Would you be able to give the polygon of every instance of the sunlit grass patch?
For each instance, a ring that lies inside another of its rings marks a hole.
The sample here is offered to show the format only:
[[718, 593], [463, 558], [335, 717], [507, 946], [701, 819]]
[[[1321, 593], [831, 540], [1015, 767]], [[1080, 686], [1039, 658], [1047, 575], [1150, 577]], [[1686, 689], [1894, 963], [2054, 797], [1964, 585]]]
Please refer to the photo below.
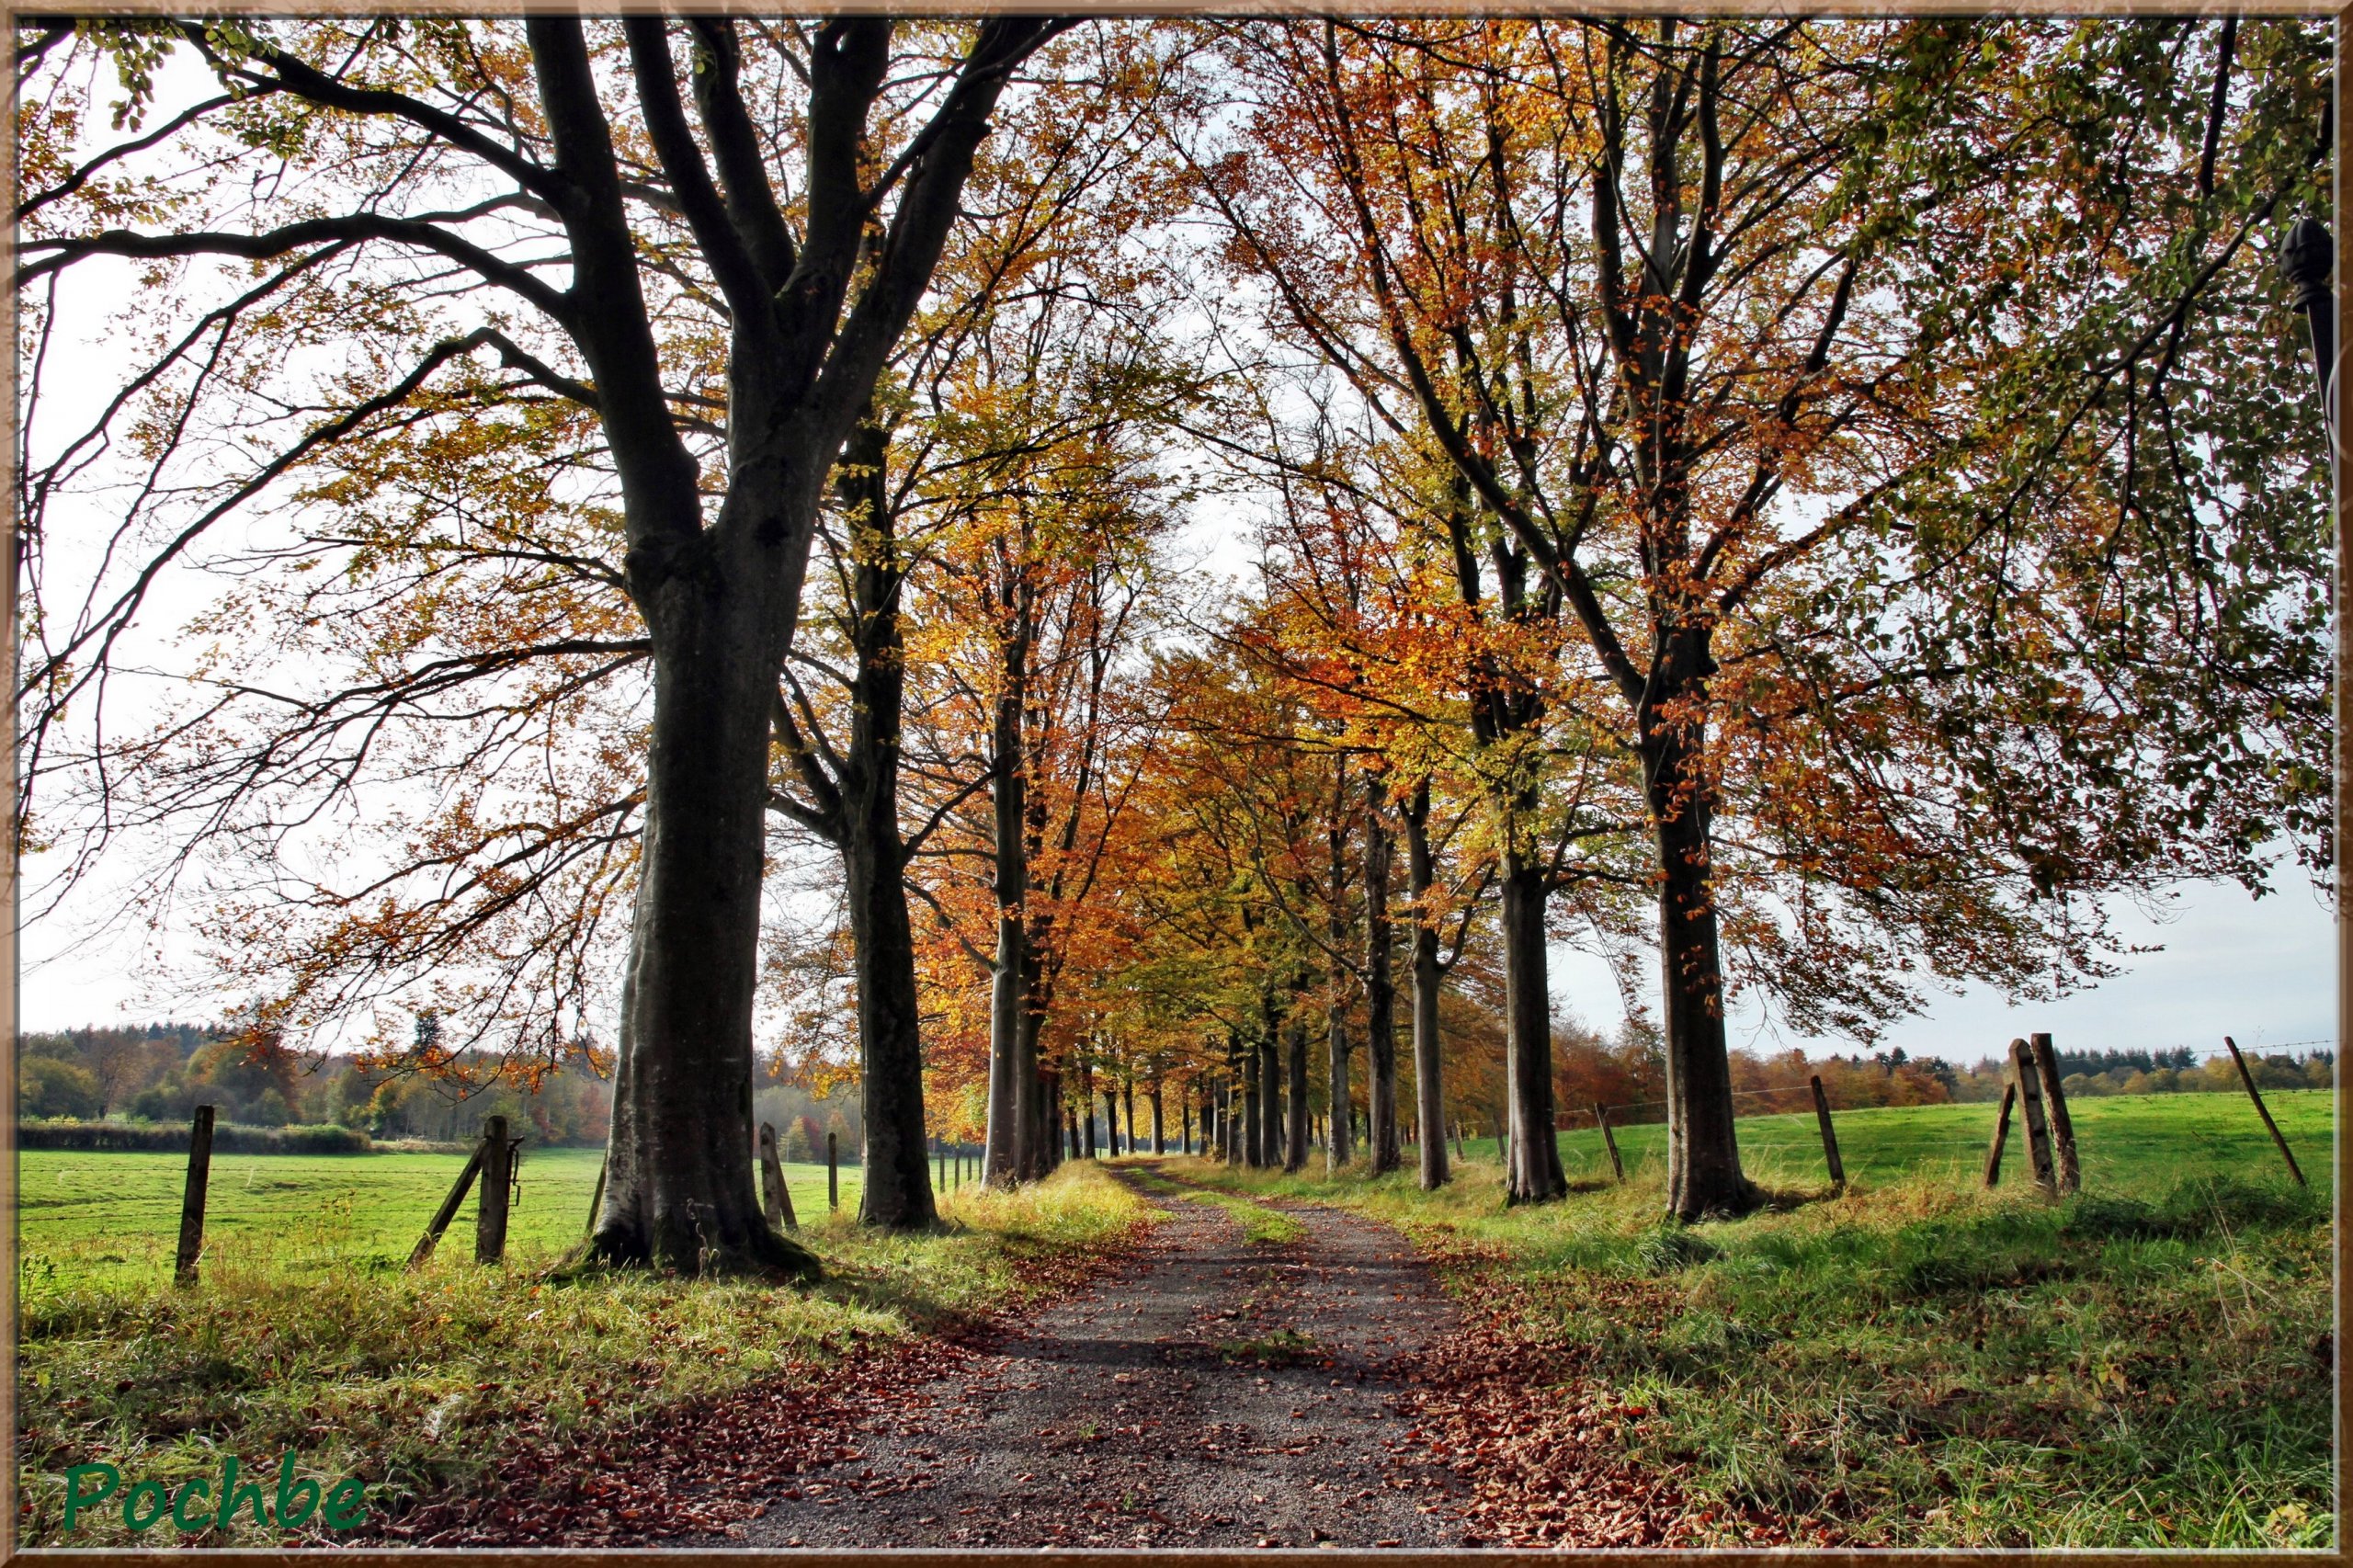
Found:
[[[305, 1473], [365, 1477], [375, 1520], [407, 1498], [474, 1483], [495, 1465], [504, 1438], [527, 1421], [560, 1433], [617, 1425], [645, 1411], [773, 1377], [821, 1376], [827, 1367], [940, 1326], [1015, 1304], [1051, 1286], [1072, 1264], [1120, 1244], [1149, 1210], [1135, 1194], [1083, 1161], [1009, 1194], [967, 1187], [943, 1200], [944, 1230], [909, 1237], [871, 1232], [821, 1209], [801, 1235], [825, 1260], [829, 1278], [811, 1290], [732, 1280], [700, 1282], [629, 1271], [597, 1272], [557, 1285], [523, 1262], [489, 1269], [472, 1263], [471, 1237], [457, 1235], [424, 1270], [350, 1269], [333, 1277], [281, 1262], [261, 1235], [242, 1236], [209, 1253], [201, 1284], [191, 1290], [125, 1274], [68, 1279], [25, 1298], [20, 1324], [19, 1482], [28, 1505], [19, 1539], [59, 1543], [65, 1467], [102, 1460], [131, 1477], [177, 1481], [218, 1473], [222, 1455], [237, 1454], [249, 1469], [294, 1449]], [[128, 1541], [119, 1513], [105, 1509], [80, 1521], [70, 1545]], [[205, 1545], [277, 1540], [248, 1524], [189, 1539]]]
[[[2051, 1203], [2017, 1175], [1991, 1194], [1935, 1166], [1914, 1177], [1879, 1176], [1735, 1220], [1685, 1226], [1666, 1221], [1657, 1162], [1635, 1162], [1627, 1184], [1584, 1189], [1555, 1204], [1506, 1207], [1497, 1164], [1473, 1157], [1438, 1192], [1422, 1193], [1411, 1168], [1380, 1178], [1250, 1172], [1202, 1160], [1173, 1162], [1171, 1174], [1239, 1193], [1341, 1204], [1396, 1224], [1430, 1248], [1454, 1288], [1501, 1285], [1480, 1298], [1527, 1340], [1643, 1415], [1623, 1429], [1636, 1458], [1677, 1470], [1694, 1513], [1754, 1508], [1785, 1519], [1817, 1519], [1857, 1545], [2312, 1548], [2331, 1545], [2331, 1211], [2325, 1188], [2300, 1189], [2262, 1163], [2113, 1158], [2082, 1196]], [[2131, 1118], [2172, 1115], [2191, 1126], [2248, 1109], [2215, 1096], [2175, 1096], [2184, 1105], [2126, 1108]], [[2328, 1142], [2300, 1121], [2315, 1166]]]

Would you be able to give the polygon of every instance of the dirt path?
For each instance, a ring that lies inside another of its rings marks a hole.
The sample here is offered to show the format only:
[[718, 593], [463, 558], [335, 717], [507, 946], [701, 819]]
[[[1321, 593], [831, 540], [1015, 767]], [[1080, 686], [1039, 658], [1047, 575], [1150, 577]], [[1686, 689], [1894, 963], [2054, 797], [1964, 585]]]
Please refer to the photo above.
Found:
[[859, 1434], [858, 1457], [780, 1492], [729, 1544], [757, 1546], [1445, 1546], [1461, 1542], [1449, 1472], [1417, 1455], [1398, 1358], [1426, 1349], [1455, 1325], [1454, 1311], [1406, 1241], [1380, 1224], [1327, 1210], [1290, 1210], [1306, 1234], [1289, 1245], [1253, 1244], [1222, 1208], [1175, 1196], [1145, 1252], [1123, 1275], [913, 1391]]

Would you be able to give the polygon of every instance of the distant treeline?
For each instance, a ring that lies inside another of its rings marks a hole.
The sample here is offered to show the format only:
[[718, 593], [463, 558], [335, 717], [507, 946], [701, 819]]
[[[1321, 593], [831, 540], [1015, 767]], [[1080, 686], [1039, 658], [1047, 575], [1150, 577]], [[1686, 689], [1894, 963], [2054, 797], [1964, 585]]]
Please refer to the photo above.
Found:
[[[347, 1058], [254, 1050], [228, 1026], [161, 1023], [29, 1033], [19, 1037], [18, 1115], [51, 1123], [104, 1124], [105, 1134], [48, 1126], [37, 1136], [82, 1141], [38, 1142], [27, 1138], [22, 1146], [63, 1148], [185, 1148], [188, 1119], [197, 1104], [214, 1105], [218, 1122], [252, 1144], [256, 1129], [322, 1129], [315, 1144], [290, 1138], [278, 1145], [290, 1152], [354, 1146], [343, 1129], [377, 1142], [471, 1142], [489, 1115], [506, 1115], [513, 1130], [540, 1145], [600, 1145], [608, 1136], [611, 1087], [579, 1060], [543, 1078], [535, 1089], [504, 1082], [468, 1093], [453, 1083], [420, 1074], [364, 1072]], [[790, 1085], [768, 1084], [757, 1091], [756, 1115], [777, 1126], [788, 1159], [822, 1159], [828, 1131], [854, 1159], [861, 1132], [854, 1093], [823, 1101]], [[225, 1141], [218, 1145], [230, 1152], [261, 1152]]]

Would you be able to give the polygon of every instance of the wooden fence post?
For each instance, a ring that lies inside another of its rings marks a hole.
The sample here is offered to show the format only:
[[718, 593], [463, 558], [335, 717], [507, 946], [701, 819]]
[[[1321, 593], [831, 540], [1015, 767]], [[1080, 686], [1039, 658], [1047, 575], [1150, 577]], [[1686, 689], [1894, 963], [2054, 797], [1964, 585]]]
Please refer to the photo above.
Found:
[[601, 1202], [608, 1175], [609, 1156], [609, 1152], [600, 1161], [599, 1170], [594, 1187], [586, 1224], [586, 1233], [593, 1235], [601, 1207]]
[[839, 1205], [838, 1194], [837, 1136], [835, 1132], [828, 1131], [827, 1150], [829, 1210], [837, 1211]]
[[409, 1258], [407, 1267], [416, 1269], [430, 1258], [440, 1237], [449, 1225], [483, 1167], [484, 1144], [477, 1143], [448, 1196], [429, 1221], [426, 1229]]
[[2250, 1070], [2234, 1040], [2226, 1035], [2225, 1043], [2236, 1066], [2243, 1084], [2294, 1179], [2300, 1187], [2308, 1185], [2288, 1144], [2261, 1097]]
[[1996, 1122], [1984, 1169], [1984, 1186], [1990, 1189], [1997, 1185], [2017, 1090], [2006, 1072]]
[[1622, 1163], [1607, 1114], [1606, 1108], [1597, 1103], [1594, 1109], [1616, 1181], [1622, 1184], [1624, 1177]]
[[193, 1286], [199, 1279], [199, 1261], [202, 1244], [210, 1155], [214, 1129], [215, 1107], [203, 1104], [194, 1108], [175, 1273], [176, 1283]]
[[788, 1231], [797, 1230], [797, 1218], [793, 1212], [789, 1188], [783, 1176], [777, 1137], [773, 1126], [764, 1122], [759, 1128], [758, 1149], [763, 1187], [764, 1213], [771, 1228], [780, 1227]]
[[1828, 1171], [1835, 1190], [1843, 1191], [1845, 1181], [1843, 1165], [1836, 1139], [1831, 1112], [1822, 1081], [1818, 1074], [1811, 1076], [1810, 1082]]
[[2066, 1106], [2052, 1035], [2039, 1032], [2030, 1035], [2029, 1047], [2039, 1070], [2054, 1150], [2057, 1189], [2063, 1194], [2080, 1190], [2080, 1169], [2071, 1117]]
[[510, 1188], [513, 1176], [516, 1142], [508, 1140], [506, 1118], [494, 1115], [486, 1119], [483, 1136], [483, 1183], [477, 1211], [476, 1258], [480, 1264], [502, 1263], [507, 1225]]
[[2009, 1049], [2010, 1072], [2018, 1084], [2018, 1108], [2025, 1128], [2034, 1180], [2048, 1195], [2056, 1196], [2058, 1188], [2038, 1070], [2029, 1045], [2025, 1039], [2014, 1039]]

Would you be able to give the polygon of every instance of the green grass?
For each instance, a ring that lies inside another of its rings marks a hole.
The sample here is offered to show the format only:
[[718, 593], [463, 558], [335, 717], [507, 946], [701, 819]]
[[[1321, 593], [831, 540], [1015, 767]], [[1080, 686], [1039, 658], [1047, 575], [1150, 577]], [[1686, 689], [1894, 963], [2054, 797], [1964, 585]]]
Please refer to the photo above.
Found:
[[[773, 1377], [819, 1377], [847, 1356], [886, 1354], [893, 1342], [1028, 1299], [1081, 1260], [1119, 1244], [1148, 1212], [1138, 1197], [1085, 1161], [1017, 1193], [985, 1194], [970, 1186], [942, 1199], [949, 1232], [914, 1238], [874, 1233], [824, 1210], [822, 1182], [811, 1199], [795, 1184], [802, 1236], [826, 1262], [828, 1279], [811, 1290], [749, 1281], [697, 1282], [626, 1271], [550, 1284], [526, 1260], [551, 1258], [580, 1232], [597, 1162], [548, 1153], [528, 1165], [513, 1262], [503, 1269], [474, 1266], [470, 1236], [456, 1231], [427, 1267], [412, 1274], [397, 1266], [423, 1222], [415, 1197], [440, 1198], [454, 1159], [413, 1169], [406, 1196], [380, 1172], [404, 1157], [261, 1158], [244, 1225], [216, 1230], [200, 1286], [180, 1290], [165, 1282], [168, 1267], [60, 1267], [22, 1300], [18, 1360], [23, 1543], [169, 1544], [124, 1535], [119, 1513], [85, 1517], [68, 1542], [60, 1533], [64, 1468], [100, 1460], [132, 1478], [215, 1475], [227, 1453], [251, 1466], [293, 1449], [306, 1475], [365, 1477], [375, 1520], [409, 1497], [482, 1485], [524, 1422], [563, 1432], [595, 1432], [668, 1404]], [[98, 1193], [28, 1217], [27, 1232], [46, 1236], [50, 1259], [104, 1261]], [[307, 1166], [308, 1186], [272, 1189], [289, 1225], [281, 1234], [261, 1210], [269, 1171]], [[197, 1545], [264, 1544], [278, 1538], [244, 1523], [229, 1534], [188, 1537]], [[243, 1172], [226, 1159], [216, 1165], [215, 1196], [244, 1193]], [[348, 1215], [318, 1217], [325, 1201], [348, 1201]], [[139, 1162], [142, 1154], [55, 1158]]]
[[[458, 1154], [376, 1153], [338, 1155], [217, 1155], [212, 1162], [207, 1199], [206, 1258], [230, 1258], [260, 1247], [275, 1268], [323, 1278], [403, 1264], [466, 1162]], [[19, 1284], [28, 1299], [92, 1282], [136, 1283], [169, 1275], [176, 1244], [186, 1169], [184, 1153], [27, 1152], [18, 1156]], [[533, 1150], [526, 1146], [508, 1234], [509, 1255], [525, 1267], [551, 1258], [581, 1240], [601, 1155], [594, 1149]], [[822, 1164], [785, 1166], [796, 1214], [805, 1221], [826, 1213], [826, 1173]], [[478, 1184], [444, 1235], [441, 1246], [471, 1256]], [[861, 1187], [853, 1165], [841, 1172], [842, 1205], [854, 1212]]]
[[[2069, 1102], [2086, 1191], [2159, 1191], [2189, 1175], [2268, 1179], [2286, 1167], [2245, 1095], [2195, 1093], [2151, 1096], [2083, 1096]], [[1977, 1103], [1836, 1111], [1833, 1123], [1847, 1176], [1858, 1182], [1915, 1179], [1972, 1188], [1978, 1185], [1997, 1106]], [[1810, 1108], [1801, 1113], [1741, 1118], [1737, 1125], [1745, 1170], [1767, 1185], [1811, 1187], [1826, 1179], [1816, 1118]], [[2267, 1092], [2266, 1101], [2310, 1183], [2326, 1191], [2332, 1174], [2334, 1117], [2331, 1090]], [[1563, 1166], [1572, 1183], [1608, 1180], [1610, 1171], [1598, 1131], [1589, 1127], [1559, 1134]], [[1612, 1128], [1630, 1176], [1664, 1167], [1665, 1131], [1663, 1123], [1640, 1123]], [[2029, 1180], [2022, 1124], [2015, 1113], [2004, 1165], [2004, 1185]], [[1491, 1138], [1465, 1140], [1472, 1158], [1495, 1161], [1497, 1144]]]
[[[2321, 1547], [2332, 1544], [2332, 1376], [2313, 1349], [2332, 1323], [2333, 1234], [2325, 1187], [2290, 1185], [2249, 1107], [2220, 1095], [2084, 1100], [2075, 1113], [2085, 1161], [2085, 1194], [2055, 1204], [2037, 1196], [2017, 1164], [1996, 1194], [1974, 1188], [1971, 1152], [1929, 1154], [1958, 1130], [1990, 1125], [1991, 1107], [1939, 1107], [1839, 1115], [1853, 1190], [1829, 1199], [1819, 1162], [1765, 1158], [1774, 1121], [1812, 1132], [1812, 1118], [1744, 1120], [1749, 1168], [1782, 1191], [1775, 1210], [1688, 1228], [1661, 1222], [1665, 1191], [1655, 1158], [1632, 1158], [1627, 1185], [1595, 1185], [1554, 1204], [1506, 1209], [1493, 1159], [1472, 1159], [1439, 1193], [1420, 1193], [1411, 1175], [1281, 1177], [1190, 1160], [1171, 1171], [1252, 1194], [1337, 1202], [1395, 1222], [1447, 1261], [1449, 1284], [1501, 1309], [1531, 1357], [1643, 1415], [1624, 1428], [1637, 1458], [1678, 1475], [1696, 1516], [1713, 1506], [1723, 1544], [1739, 1542], [1738, 1510], [1821, 1523], [1847, 1543], [1914, 1547]], [[2325, 1096], [2270, 1096], [2309, 1176], [2325, 1183], [2331, 1141]], [[1620, 1150], [1654, 1156], [1657, 1130], [1628, 1129]], [[1922, 1164], [1918, 1174], [1889, 1175], [1906, 1149]]]
[[1157, 1195], [1179, 1198], [1222, 1210], [1236, 1221], [1245, 1242], [1254, 1245], [1279, 1246], [1294, 1244], [1305, 1235], [1304, 1226], [1293, 1216], [1234, 1194], [1171, 1181], [1147, 1171], [1129, 1171], [1129, 1176]]

